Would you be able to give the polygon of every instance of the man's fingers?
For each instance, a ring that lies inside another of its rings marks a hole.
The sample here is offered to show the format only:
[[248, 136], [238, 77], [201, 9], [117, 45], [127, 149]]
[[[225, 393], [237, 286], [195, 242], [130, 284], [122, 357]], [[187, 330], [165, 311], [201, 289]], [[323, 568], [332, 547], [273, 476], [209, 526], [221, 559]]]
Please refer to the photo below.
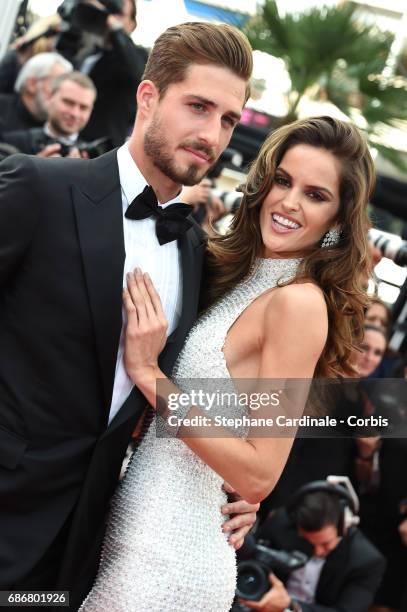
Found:
[[255, 503], [257, 504], [251, 504], [242, 499], [236, 501], [230, 502], [222, 506], [222, 513], [232, 515], [236, 514], [251, 513], [257, 513], [261, 504]]
[[273, 587], [278, 587], [282, 585], [283, 583], [279, 580], [275, 574], [271, 573], [269, 575], [270, 584], [271, 583]]
[[231, 494], [237, 494], [235, 490], [230, 484], [225, 481], [223, 484], [223, 489], [226, 493]]
[[243, 527], [249, 527], [249, 529], [254, 525], [256, 518], [256, 513], [246, 513], [244, 514], [239, 514], [233, 517], [224, 523], [222, 529], [226, 532], [230, 531], [234, 531]]
[[241, 599], [239, 601], [244, 604], [244, 605], [250, 609], [255, 610], [262, 611], [262, 609], [259, 602]]
[[52, 144], [48, 145], [38, 153], [35, 155], [42, 157], [49, 157], [56, 156], [60, 157], [60, 153], [61, 145], [57, 143]]
[[250, 530], [250, 526], [245, 526], [233, 532], [229, 538], [228, 542], [231, 545], [237, 550], [243, 545], [244, 539], [247, 534]]

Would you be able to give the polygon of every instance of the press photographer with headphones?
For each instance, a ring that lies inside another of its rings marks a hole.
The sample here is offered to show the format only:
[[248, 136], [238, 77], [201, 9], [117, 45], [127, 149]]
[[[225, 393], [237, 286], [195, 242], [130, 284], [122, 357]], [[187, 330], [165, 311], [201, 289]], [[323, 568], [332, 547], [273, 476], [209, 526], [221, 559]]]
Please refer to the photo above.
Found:
[[[272, 549], [290, 551], [302, 551], [309, 558], [302, 568], [293, 571], [282, 581], [273, 574], [269, 576], [271, 587], [259, 601], [240, 600], [248, 610], [257, 610], [261, 612], [285, 612], [289, 611], [304, 612], [367, 612], [380, 583], [385, 567], [385, 559], [355, 526], [358, 522], [358, 500], [347, 478], [329, 476], [327, 481], [315, 481], [302, 487], [294, 494], [285, 507], [271, 513], [255, 536]], [[346, 483], [347, 489], [337, 483], [342, 481]]]

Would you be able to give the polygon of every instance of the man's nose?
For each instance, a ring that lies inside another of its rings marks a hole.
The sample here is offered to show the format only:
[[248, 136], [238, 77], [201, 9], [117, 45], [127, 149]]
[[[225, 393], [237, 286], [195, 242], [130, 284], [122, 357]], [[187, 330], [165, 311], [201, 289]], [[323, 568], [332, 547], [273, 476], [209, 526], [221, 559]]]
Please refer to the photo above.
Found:
[[220, 143], [222, 125], [219, 119], [212, 117], [206, 121], [204, 126], [202, 126], [199, 135], [199, 139], [209, 147], [216, 149], [218, 148]]

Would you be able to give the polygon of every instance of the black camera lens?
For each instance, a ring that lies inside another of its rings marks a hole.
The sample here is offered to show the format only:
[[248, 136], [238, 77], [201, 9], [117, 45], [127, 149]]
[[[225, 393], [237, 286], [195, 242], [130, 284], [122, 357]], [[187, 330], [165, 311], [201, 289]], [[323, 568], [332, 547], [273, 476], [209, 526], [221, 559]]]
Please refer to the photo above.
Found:
[[262, 566], [255, 562], [251, 561], [239, 563], [238, 569], [237, 584], [236, 592], [237, 596], [249, 600], [258, 600], [269, 590], [270, 586], [268, 576]]

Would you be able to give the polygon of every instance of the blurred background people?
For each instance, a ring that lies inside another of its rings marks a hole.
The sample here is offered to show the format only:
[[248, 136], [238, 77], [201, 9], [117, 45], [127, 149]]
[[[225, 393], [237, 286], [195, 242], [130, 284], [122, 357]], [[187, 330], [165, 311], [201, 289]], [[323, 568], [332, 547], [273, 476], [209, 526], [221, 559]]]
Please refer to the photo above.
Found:
[[18, 75], [15, 85], [15, 94], [0, 94], [0, 134], [9, 131], [41, 126], [47, 118], [48, 103], [51, 95], [51, 84], [53, 79], [62, 74], [72, 71], [72, 64], [60, 55], [56, 53], [39, 53], [26, 62]]
[[[335, 612], [367, 612], [377, 590], [385, 567], [385, 559], [356, 526], [357, 519], [354, 515], [357, 509], [356, 502], [344, 487], [320, 481], [315, 481], [297, 490], [283, 508], [271, 513], [256, 535], [256, 540], [268, 548], [289, 553], [300, 551], [306, 555], [301, 567], [288, 572], [291, 563], [287, 563], [287, 569], [282, 569], [281, 564], [270, 561], [269, 571], [275, 569], [279, 579], [270, 574], [270, 588], [256, 601], [245, 600], [243, 610], [257, 610], [261, 612], [285, 612], [289, 610], [296, 612], [316, 612], [320, 610]], [[254, 589], [255, 580], [238, 579], [238, 590], [245, 589], [247, 584]], [[243, 573], [248, 577], [251, 572], [246, 568]], [[267, 552], [262, 555], [263, 563], [267, 558]], [[239, 564], [240, 572], [243, 567]]]
[[96, 96], [96, 88], [89, 77], [79, 72], [71, 72], [57, 77], [51, 85], [51, 90], [48, 105], [48, 119], [42, 127], [3, 133], [3, 140], [17, 148], [21, 152], [45, 157], [63, 154], [68, 157], [79, 156], [78, 145], [85, 145], [78, 135], [86, 125], [91, 114]]
[[370, 304], [366, 310], [365, 319], [366, 324], [372, 325], [383, 329], [387, 334], [391, 325], [392, 319], [391, 312], [387, 305], [379, 298], [374, 296], [370, 300]]
[[355, 360], [359, 375], [362, 378], [369, 376], [375, 371], [381, 362], [385, 353], [387, 343], [386, 332], [383, 327], [377, 327], [373, 325], [365, 325], [363, 341], [359, 348], [361, 349], [355, 352]]
[[363, 381], [359, 397], [361, 415], [366, 416], [381, 416], [389, 419], [390, 427], [379, 427], [368, 435], [357, 435], [354, 439], [355, 452], [354, 456], [353, 481], [360, 500], [360, 529], [387, 559], [387, 567], [375, 599], [374, 612], [399, 611], [406, 583], [407, 569], [407, 550], [400, 531], [405, 515], [402, 509], [402, 503], [407, 491], [407, 473], [404, 468], [407, 464], [407, 441], [406, 437], [407, 403], [404, 380], [394, 380], [386, 378], [372, 379], [367, 378], [376, 372], [386, 351], [387, 341], [383, 325], [384, 310], [378, 301], [367, 310], [369, 319], [379, 323], [381, 327], [366, 325], [360, 353], [356, 353], [356, 366]]

